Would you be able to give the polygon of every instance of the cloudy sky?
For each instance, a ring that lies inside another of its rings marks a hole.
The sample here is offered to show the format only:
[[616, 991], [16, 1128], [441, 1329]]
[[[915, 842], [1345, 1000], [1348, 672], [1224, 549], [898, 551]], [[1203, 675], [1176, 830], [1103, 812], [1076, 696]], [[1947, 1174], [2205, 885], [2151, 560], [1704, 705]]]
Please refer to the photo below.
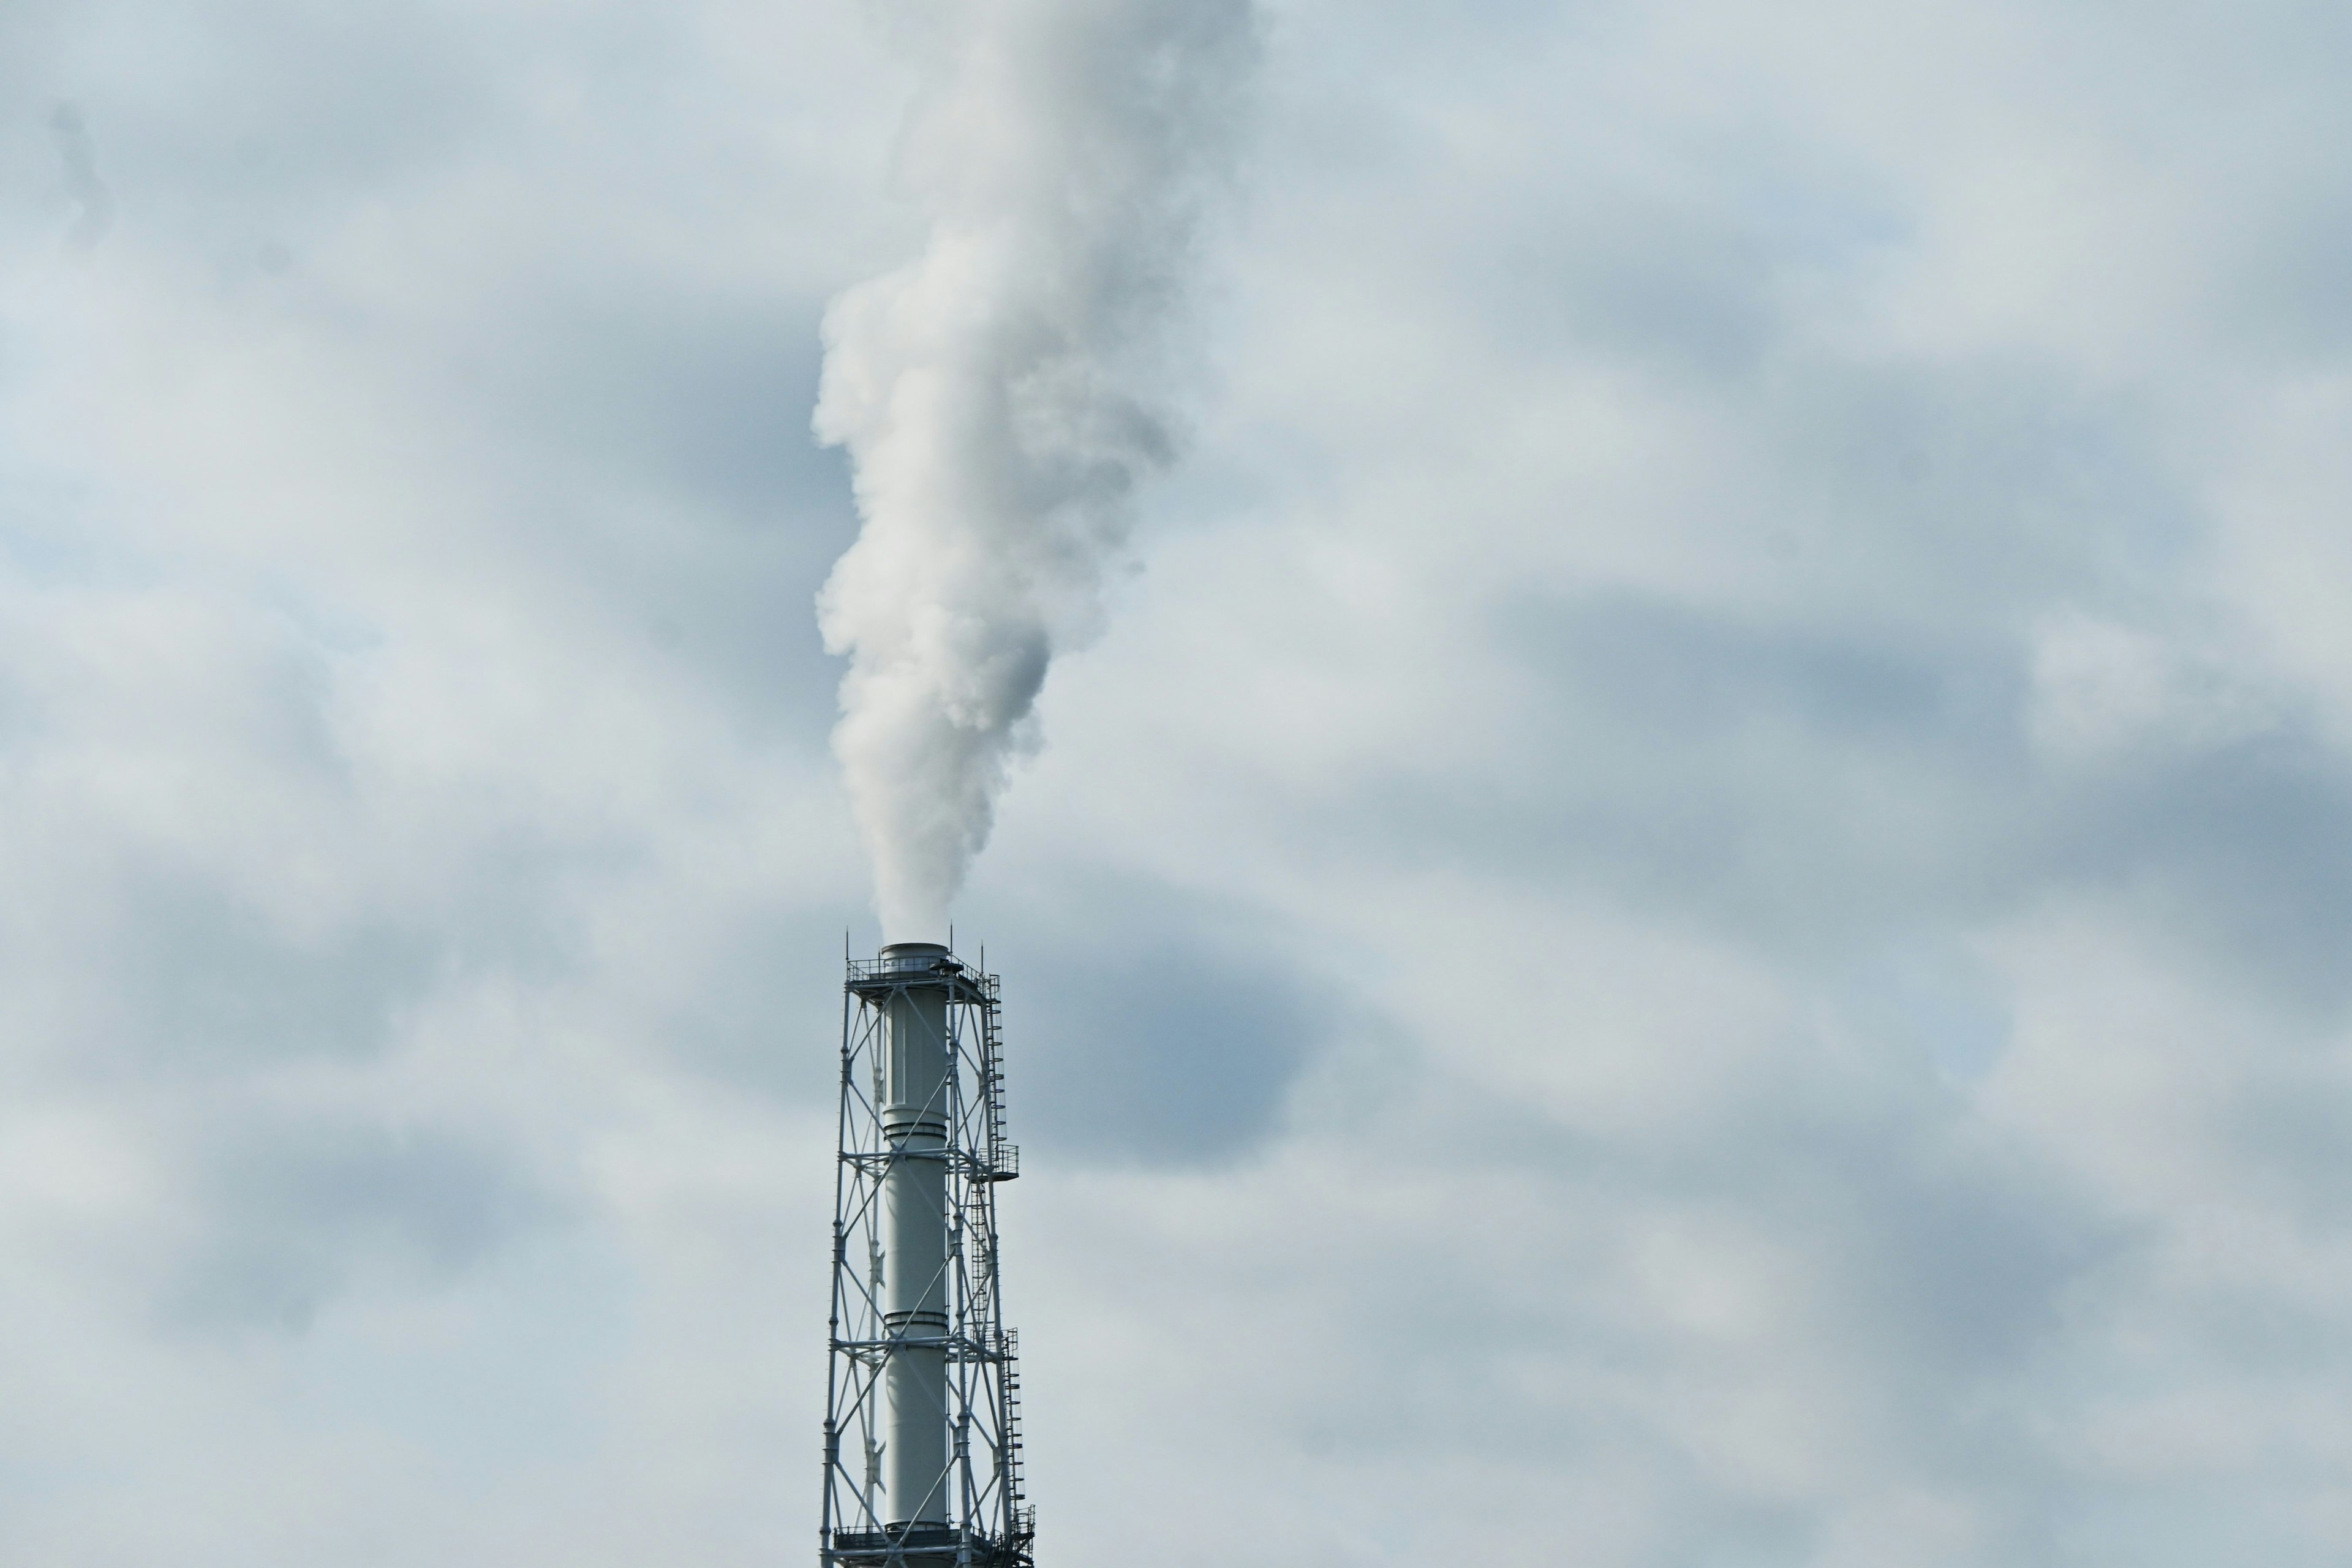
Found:
[[[1141, 494], [1096, 637], [1060, 659], [956, 922], [1004, 976], [1021, 1182], [1006, 1194], [1010, 1314], [1022, 1329], [1042, 1563], [1341, 1566], [1508, 1553], [1612, 1568], [1906, 1568], [2342, 1563], [2352, 1528], [2352, 12], [2306, 2], [1264, 3], [1221, 204], [1197, 236], [1171, 391], [1183, 456]], [[68, 1568], [773, 1564], [813, 1551], [841, 945], [877, 940], [867, 869], [828, 742], [843, 666], [820, 641], [813, 599], [857, 527], [847, 458], [812, 438], [826, 302], [924, 246], [896, 142], [923, 68], [858, 4], [10, 0], [0, 11], [0, 1560]]]

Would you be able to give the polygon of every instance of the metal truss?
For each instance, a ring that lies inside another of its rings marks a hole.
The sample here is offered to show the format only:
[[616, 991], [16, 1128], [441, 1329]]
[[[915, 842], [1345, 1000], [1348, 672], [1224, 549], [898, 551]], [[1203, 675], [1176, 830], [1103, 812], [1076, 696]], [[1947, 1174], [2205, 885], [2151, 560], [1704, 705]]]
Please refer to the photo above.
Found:
[[[823, 1568], [1031, 1568], [1035, 1511], [1024, 1500], [1016, 1334], [1003, 1324], [995, 1200], [997, 1185], [1018, 1175], [1018, 1150], [1005, 1140], [998, 979], [946, 954], [914, 963], [887, 952], [874, 962], [848, 961], [845, 994], [820, 1559]], [[948, 1316], [945, 1330], [885, 1321], [882, 1186], [894, 1161], [944, 1161]], [[945, 1352], [950, 1458], [939, 1484], [952, 1491], [943, 1510], [917, 1505], [941, 1500], [883, 1497], [883, 1369], [901, 1346], [940, 1346]], [[941, 1085], [944, 1148], [895, 1148], [881, 1117], [885, 1014], [895, 994], [917, 987], [947, 997], [947, 1070]], [[891, 1521], [936, 1514], [949, 1522], [895, 1525]]]

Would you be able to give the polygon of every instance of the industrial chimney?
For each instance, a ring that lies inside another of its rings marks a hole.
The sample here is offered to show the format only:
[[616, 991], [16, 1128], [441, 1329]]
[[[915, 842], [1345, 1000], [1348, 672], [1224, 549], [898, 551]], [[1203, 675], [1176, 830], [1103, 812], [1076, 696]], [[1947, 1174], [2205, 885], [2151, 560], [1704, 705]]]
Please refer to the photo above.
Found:
[[1030, 1568], [1034, 1513], [1022, 1497], [1016, 1337], [1003, 1325], [995, 1210], [996, 1184], [1018, 1175], [1017, 1150], [1004, 1141], [998, 979], [965, 965], [940, 943], [902, 942], [886, 946], [873, 963], [849, 961], [845, 984], [820, 1561], [824, 1568]]

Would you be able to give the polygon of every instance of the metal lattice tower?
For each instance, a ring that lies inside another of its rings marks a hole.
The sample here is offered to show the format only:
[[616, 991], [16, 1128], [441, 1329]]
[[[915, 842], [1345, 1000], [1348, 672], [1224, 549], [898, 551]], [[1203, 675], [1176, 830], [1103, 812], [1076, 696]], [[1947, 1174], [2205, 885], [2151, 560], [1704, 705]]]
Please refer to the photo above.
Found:
[[820, 1564], [824, 1568], [1031, 1568], [1034, 1512], [1023, 1499], [1016, 1336], [1003, 1324], [995, 1203], [997, 1184], [1018, 1176], [1017, 1150], [1005, 1140], [997, 978], [965, 965], [941, 944], [905, 942], [886, 946], [873, 963], [848, 962], [845, 985]]

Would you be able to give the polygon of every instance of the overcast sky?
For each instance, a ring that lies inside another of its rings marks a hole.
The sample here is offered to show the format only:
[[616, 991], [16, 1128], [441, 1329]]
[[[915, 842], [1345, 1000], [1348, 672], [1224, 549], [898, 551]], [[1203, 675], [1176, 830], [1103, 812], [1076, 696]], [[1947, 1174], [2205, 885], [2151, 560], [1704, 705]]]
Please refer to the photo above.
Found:
[[[2302, 1567], [2352, 1553], [2352, 10], [2303, 0], [1524, 5], [1266, 0], [1244, 143], [1182, 336], [1183, 458], [1148, 491], [1097, 640], [1055, 665], [1025, 763], [954, 918], [1004, 977], [1019, 1184], [1005, 1194], [1009, 1316], [1020, 1326], [1042, 1564], [1352, 1568], [1493, 1557], [1616, 1568]], [[7, 1], [0, 6], [0, 1561], [74, 1568], [773, 1565], [814, 1552], [841, 949], [876, 941], [867, 873], [827, 745], [842, 666], [819, 643], [813, 596], [856, 528], [845, 458], [810, 436], [826, 301], [922, 247], [891, 153], [918, 77], [861, 6], [809, 0]]]

